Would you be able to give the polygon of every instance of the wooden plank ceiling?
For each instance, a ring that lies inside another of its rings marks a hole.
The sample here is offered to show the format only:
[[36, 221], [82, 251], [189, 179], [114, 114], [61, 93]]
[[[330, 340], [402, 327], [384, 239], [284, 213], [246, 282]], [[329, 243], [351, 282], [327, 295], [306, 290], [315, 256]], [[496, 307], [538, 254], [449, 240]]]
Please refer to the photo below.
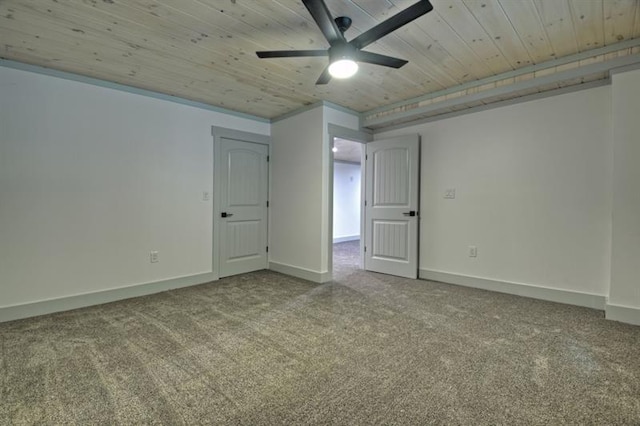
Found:
[[[315, 81], [326, 64], [327, 58], [257, 59], [255, 50], [320, 49], [329, 47], [300, 0], [0, 0], [0, 58], [47, 67], [168, 94], [266, 118], [273, 118], [323, 99], [362, 112], [549, 60], [609, 45], [640, 36], [640, 0], [432, 0], [435, 10], [364, 49], [410, 60], [409, 64], [397, 70], [362, 63], [356, 77], [344, 81], [334, 80], [326, 86], [316, 86]], [[346, 35], [349, 40], [415, 2], [411, 0], [326, 0], [333, 16], [346, 15], [354, 20]]]

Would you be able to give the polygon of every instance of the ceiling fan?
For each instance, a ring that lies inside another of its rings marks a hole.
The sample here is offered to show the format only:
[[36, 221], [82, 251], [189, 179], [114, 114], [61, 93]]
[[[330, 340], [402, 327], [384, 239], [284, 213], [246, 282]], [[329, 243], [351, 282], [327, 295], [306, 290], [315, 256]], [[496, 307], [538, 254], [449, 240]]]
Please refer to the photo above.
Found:
[[323, 71], [315, 84], [327, 84], [332, 77], [341, 78], [348, 78], [355, 74], [358, 68], [357, 62], [362, 62], [395, 68], [399, 68], [409, 62], [405, 60], [361, 50], [365, 47], [410, 22], [431, 11], [433, 7], [429, 0], [421, 0], [404, 10], [377, 25], [348, 42], [343, 33], [350, 27], [352, 20], [348, 17], [344, 16], [333, 18], [323, 0], [302, 0], [318, 26], [330, 45], [329, 49], [325, 50], [259, 51], [255, 53], [260, 58], [307, 57], [329, 56], [329, 64]]

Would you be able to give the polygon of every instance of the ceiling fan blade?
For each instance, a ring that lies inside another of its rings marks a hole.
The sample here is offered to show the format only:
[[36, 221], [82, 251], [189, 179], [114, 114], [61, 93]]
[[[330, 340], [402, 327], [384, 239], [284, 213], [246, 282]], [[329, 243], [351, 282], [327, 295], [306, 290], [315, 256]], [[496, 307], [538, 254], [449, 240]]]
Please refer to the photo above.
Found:
[[338, 42], [346, 42], [344, 36], [337, 26], [326, 5], [323, 0], [303, 0], [304, 4], [312, 16], [314, 20], [331, 46]]
[[255, 52], [259, 58], [273, 58], [296, 57], [309, 57], [328, 56], [328, 50], [282, 50], [280, 51], [261, 51]]
[[429, 0], [421, 0], [416, 3], [365, 32], [360, 35], [348, 43], [359, 49], [360, 49], [372, 43], [421, 16], [431, 11], [433, 7]]
[[322, 85], [326, 84], [331, 80], [331, 76], [329, 72], [329, 67], [327, 66], [323, 71], [318, 79], [316, 83], [316, 85]]
[[403, 66], [408, 63], [408, 61], [401, 59], [375, 53], [363, 51], [359, 51], [357, 55], [357, 60], [361, 62], [384, 66], [395, 68], [399, 68]]

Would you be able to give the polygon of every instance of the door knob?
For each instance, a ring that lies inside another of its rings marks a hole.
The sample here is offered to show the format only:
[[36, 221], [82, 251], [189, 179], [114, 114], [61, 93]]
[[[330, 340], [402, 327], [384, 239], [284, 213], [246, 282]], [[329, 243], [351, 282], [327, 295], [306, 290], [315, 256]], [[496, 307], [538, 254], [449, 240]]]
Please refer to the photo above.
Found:
[[412, 211], [407, 212], [403, 212], [404, 217], [405, 216], [409, 216], [413, 217], [417, 215], [417, 212], [412, 210]]
[[225, 212], [222, 212], [221, 214], [221, 218], [222, 217], [224, 218], [233, 216], [233, 214]]

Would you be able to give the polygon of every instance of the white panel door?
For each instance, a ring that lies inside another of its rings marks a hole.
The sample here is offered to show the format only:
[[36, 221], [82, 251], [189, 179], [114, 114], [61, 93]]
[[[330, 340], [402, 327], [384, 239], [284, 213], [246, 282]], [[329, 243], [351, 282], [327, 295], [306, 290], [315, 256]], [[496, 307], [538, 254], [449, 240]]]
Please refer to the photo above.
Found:
[[365, 238], [365, 270], [417, 279], [418, 263], [418, 216], [419, 194], [419, 135], [412, 135], [367, 143], [366, 148], [366, 177]]
[[221, 138], [221, 149], [220, 174], [221, 178], [220, 215], [220, 277], [228, 276], [267, 268], [267, 210], [268, 188], [268, 146], [225, 138]]

